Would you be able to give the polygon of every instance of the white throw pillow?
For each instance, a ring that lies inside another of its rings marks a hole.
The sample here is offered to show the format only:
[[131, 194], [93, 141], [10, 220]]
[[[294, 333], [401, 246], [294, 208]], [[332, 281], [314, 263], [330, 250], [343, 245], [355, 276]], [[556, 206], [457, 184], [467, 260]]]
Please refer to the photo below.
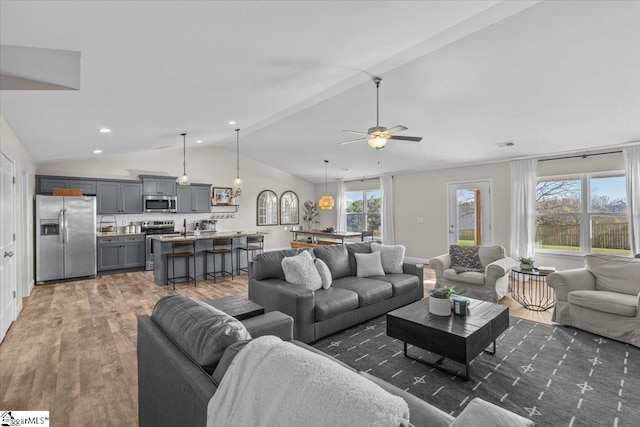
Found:
[[295, 256], [284, 258], [281, 263], [285, 276], [286, 281], [314, 291], [319, 290], [322, 286], [322, 280], [315, 265], [311, 254], [306, 250]]
[[406, 249], [404, 245], [385, 245], [374, 242], [371, 245], [372, 252], [380, 252], [383, 269], [388, 274], [398, 274], [403, 273], [403, 262]]
[[332, 282], [332, 277], [331, 272], [326, 263], [320, 259], [316, 257], [315, 265], [321, 278], [322, 284], [322, 289], [327, 289], [331, 286]]
[[382, 266], [381, 257], [380, 252], [376, 252], [372, 253], [354, 253], [357, 267], [357, 277], [361, 278], [363, 277], [378, 276], [382, 276], [386, 274]]

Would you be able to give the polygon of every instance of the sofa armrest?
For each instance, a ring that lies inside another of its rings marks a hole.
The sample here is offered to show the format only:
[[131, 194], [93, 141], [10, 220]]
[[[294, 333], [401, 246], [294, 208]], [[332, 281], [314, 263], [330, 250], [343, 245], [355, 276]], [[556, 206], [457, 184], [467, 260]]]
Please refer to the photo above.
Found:
[[248, 292], [249, 299], [263, 306], [266, 312], [279, 311], [292, 317], [294, 321], [294, 338], [303, 342], [313, 342], [315, 337], [314, 326], [315, 321], [314, 314], [315, 300], [313, 291], [287, 282], [279, 279], [271, 279], [263, 280], [249, 279]]
[[403, 265], [403, 273], [408, 274], [417, 275], [421, 283], [423, 282], [424, 271], [423, 270], [424, 265], [420, 263], [410, 263], [404, 262]]
[[580, 268], [578, 269], [566, 270], [549, 274], [546, 279], [546, 283], [556, 291], [556, 296], [558, 301], [567, 301], [568, 295], [569, 292], [577, 290], [596, 290], [595, 284], [596, 282], [595, 276], [590, 271], [585, 268]]
[[252, 338], [255, 338], [266, 335], [271, 335], [276, 336], [285, 341], [289, 341], [293, 339], [293, 318], [278, 311], [272, 311], [264, 314], [243, 320], [242, 322], [246, 327]]
[[517, 266], [517, 262], [512, 258], [510, 257], [506, 257], [495, 261], [487, 265], [485, 269], [486, 283], [490, 285], [495, 283], [498, 279], [508, 274], [511, 269]]
[[443, 273], [446, 269], [450, 268], [451, 259], [449, 253], [436, 257], [429, 259], [429, 266], [435, 271], [436, 277], [436, 286], [444, 286], [443, 278]]
[[536, 426], [534, 422], [519, 415], [479, 398], [474, 398], [464, 409], [450, 426], [452, 427], [473, 426], [476, 427], [531, 427]]

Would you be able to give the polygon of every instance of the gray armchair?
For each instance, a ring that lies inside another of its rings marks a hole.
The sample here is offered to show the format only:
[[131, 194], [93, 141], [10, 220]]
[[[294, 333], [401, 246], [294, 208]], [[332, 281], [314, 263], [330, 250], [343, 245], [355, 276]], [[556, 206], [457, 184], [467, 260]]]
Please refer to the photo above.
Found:
[[509, 271], [518, 265], [515, 260], [505, 255], [505, 249], [501, 246], [480, 246], [478, 252], [481, 264], [484, 269], [483, 273], [473, 271], [458, 273], [451, 267], [451, 259], [449, 253], [430, 259], [429, 266], [435, 270], [436, 276], [436, 287], [453, 286], [456, 294], [463, 295], [473, 298], [496, 302], [503, 298], [509, 291]]

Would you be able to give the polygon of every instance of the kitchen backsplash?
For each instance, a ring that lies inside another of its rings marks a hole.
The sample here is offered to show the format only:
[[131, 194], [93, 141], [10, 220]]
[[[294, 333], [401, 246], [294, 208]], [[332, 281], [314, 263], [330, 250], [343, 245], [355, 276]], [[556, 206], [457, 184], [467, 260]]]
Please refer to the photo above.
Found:
[[119, 233], [123, 232], [125, 226], [131, 223], [139, 224], [143, 221], [162, 220], [173, 220], [175, 224], [175, 230], [179, 232], [182, 231], [183, 222], [186, 218], [187, 226], [187, 230], [193, 230], [196, 223], [200, 223], [202, 220], [217, 219], [217, 225], [216, 230], [221, 231], [241, 230], [240, 221], [236, 218], [234, 214], [228, 218], [219, 214], [208, 214], [204, 213], [194, 214], [182, 214], [168, 213], [164, 214], [160, 213], [152, 214], [148, 213], [146, 214], [118, 215], [97, 215], [96, 220], [96, 230], [100, 230], [101, 221], [110, 222], [115, 218]]

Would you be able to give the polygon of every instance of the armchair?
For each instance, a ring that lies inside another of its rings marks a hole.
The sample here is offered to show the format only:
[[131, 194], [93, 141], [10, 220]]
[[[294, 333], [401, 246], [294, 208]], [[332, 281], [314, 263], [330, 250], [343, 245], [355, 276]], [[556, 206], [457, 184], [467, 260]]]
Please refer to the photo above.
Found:
[[479, 246], [478, 253], [484, 272], [476, 272], [472, 271], [457, 273], [451, 266], [451, 258], [449, 253], [430, 259], [429, 266], [435, 270], [436, 276], [436, 287], [451, 286], [455, 288], [456, 294], [464, 295], [478, 299], [497, 302], [509, 292], [509, 271], [518, 265], [515, 260], [505, 255], [505, 249], [501, 246]]

